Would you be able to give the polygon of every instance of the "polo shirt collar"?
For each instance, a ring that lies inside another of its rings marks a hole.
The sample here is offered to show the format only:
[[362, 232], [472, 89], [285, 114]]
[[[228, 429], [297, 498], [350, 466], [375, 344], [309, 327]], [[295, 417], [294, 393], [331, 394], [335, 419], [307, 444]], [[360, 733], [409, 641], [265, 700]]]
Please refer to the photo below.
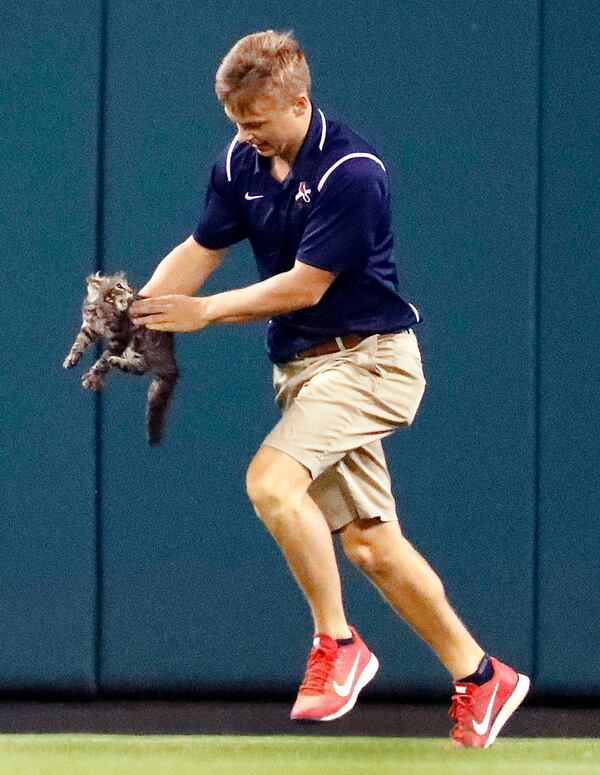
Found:
[[[307, 133], [293, 164], [290, 176], [295, 179], [304, 180], [310, 177], [311, 170], [319, 158], [322, 148], [326, 133], [324, 115], [311, 100], [311, 118]], [[255, 152], [255, 172], [260, 169], [270, 171], [270, 159]]]

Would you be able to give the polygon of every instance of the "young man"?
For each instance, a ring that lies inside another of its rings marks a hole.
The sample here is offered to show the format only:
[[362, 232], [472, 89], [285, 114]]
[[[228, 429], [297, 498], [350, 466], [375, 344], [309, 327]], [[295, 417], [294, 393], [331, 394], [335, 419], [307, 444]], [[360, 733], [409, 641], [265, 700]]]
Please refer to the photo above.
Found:
[[[484, 653], [448, 603], [440, 579], [400, 532], [381, 439], [413, 421], [426, 385], [413, 326], [421, 321], [418, 310], [399, 295], [390, 228], [390, 193], [385, 164], [361, 137], [328, 117], [310, 101], [310, 70], [293, 35], [267, 31], [243, 37], [226, 56], [216, 74], [216, 93], [238, 133], [213, 168], [202, 219], [193, 234], [164, 258], [140, 294], [149, 298], [133, 305], [135, 321], [157, 331], [197, 331], [211, 324], [268, 318], [267, 347], [274, 366], [275, 397], [284, 414], [254, 456], [247, 473], [248, 495], [257, 513], [277, 542], [311, 609], [315, 634], [306, 672], [290, 717], [299, 720], [332, 720], [351, 710], [361, 689], [376, 675], [378, 661], [346, 619], [331, 534], [339, 533], [345, 553], [375, 584], [392, 606], [433, 649], [456, 683], [450, 714], [456, 722], [451, 734], [457, 746], [488, 747], [529, 690], [529, 679]], [[248, 238], [256, 258], [261, 281], [251, 286], [205, 297], [191, 297], [222, 260], [227, 246]]]

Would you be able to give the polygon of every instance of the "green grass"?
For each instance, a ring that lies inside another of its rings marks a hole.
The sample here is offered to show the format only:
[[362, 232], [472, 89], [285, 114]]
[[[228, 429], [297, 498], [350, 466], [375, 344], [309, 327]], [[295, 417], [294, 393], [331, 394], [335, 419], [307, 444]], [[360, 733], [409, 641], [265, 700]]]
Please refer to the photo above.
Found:
[[589, 775], [600, 772], [600, 741], [587, 739], [501, 739], [487, 751], [453, 749], [447, 739], [411, 738], [264, 736], [136, 736], [71, 734], [67, 735], [37, 735], [0, 735], [0, 774], [7, 775], [297, 775], [431, 775]]

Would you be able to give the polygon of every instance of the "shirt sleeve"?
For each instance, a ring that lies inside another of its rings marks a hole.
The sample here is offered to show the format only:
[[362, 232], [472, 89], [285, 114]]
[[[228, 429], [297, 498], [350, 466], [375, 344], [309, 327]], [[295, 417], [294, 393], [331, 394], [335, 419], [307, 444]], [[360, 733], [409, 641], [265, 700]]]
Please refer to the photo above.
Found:
[[236, 200], [234, 184], [227, 179], [225, 154], [215, 164], [212, 171], [206, 194], [203, 214], [193, 233], [194, 239], [201, 245], [210, 249], [221, 249], [234, 244], [248, 236], [242, 213]]
[[376, 249], [379, 227], [389, 208], [389, 192], [386, 172], [374, 161], [352, 160], [333, 172], [326, 181], [310, 214], [297, 253], [297, 259], [303, 263], [336, 273], [349, 269], [363, 268]]

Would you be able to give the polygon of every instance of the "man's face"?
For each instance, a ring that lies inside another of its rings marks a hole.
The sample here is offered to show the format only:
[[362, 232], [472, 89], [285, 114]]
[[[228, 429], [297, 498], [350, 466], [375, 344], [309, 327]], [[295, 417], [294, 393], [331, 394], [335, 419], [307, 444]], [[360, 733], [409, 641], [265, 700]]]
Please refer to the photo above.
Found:
[[285, 155], [286, 150], [297, 141], [299, 131], [302, 125], [302, 117], [310, 104], [307, 97], [300, 97], [295, 103], [286, 107], [272, 98], [257, 99], [244, 114], [238, 115], [230, 108], [225, 105], [225, 111], [229, 119], [237, 125], [239, 141], [251, 144], [260, 155], [267, 157], [280, 156]]

